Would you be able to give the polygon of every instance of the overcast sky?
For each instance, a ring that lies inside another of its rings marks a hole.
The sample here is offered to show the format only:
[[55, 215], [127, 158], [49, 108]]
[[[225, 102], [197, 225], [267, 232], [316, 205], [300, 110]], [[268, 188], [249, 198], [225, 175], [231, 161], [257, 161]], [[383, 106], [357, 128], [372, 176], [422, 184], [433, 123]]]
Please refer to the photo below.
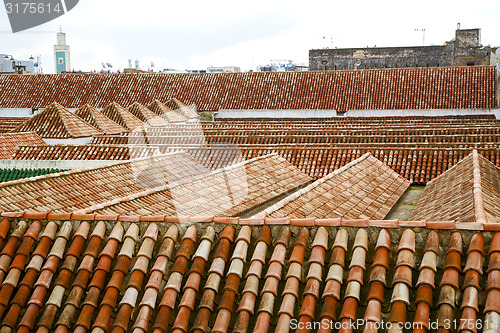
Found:
[[42, 66], [45, 73], [54, 73], [53, 46], [56, 42], [56, 33], [61, 25], [67, 36], [67, 42], [71, 49], [71, 64], [74, 70], [100, 70], [102, 62], [111, 63], [115, 69], [127, 67], [128, 59], [139, 60], [142, 69], [146, 69], [153, 61], [157, 70], [165, 68], [186, 69], [204, 69], [208, 66], [239, 66], [245, 71], [278, 59], [289, 59], [299, 64], [308, 64], [308, 49], [325, 47], [408, 46], [422, 45], [422, 33], [414, 29], [425, 29], [425, 45], [440, 45], [453, 38], [458, 22], [463, 29], [481, 28], [481, 42], [485, 45], [500, 46], [500, 4], [499, 0], [461, 1], [420, 0], [416, 1], [366, 0], [352, 1], [294, 1], [256, 0], [252, 1], [216, 0], [209, 1], [193, 0], [176, 1], [154, 0], [131, 1], [127, 0], [80, 0], [77, 6], [66, 14], [52, 21], [26, 31], [12, 34], [4, 6], [0, 10], [0, 53], [12, 54], [16, 59], [26, 59], [32, 56], [42, 55]]

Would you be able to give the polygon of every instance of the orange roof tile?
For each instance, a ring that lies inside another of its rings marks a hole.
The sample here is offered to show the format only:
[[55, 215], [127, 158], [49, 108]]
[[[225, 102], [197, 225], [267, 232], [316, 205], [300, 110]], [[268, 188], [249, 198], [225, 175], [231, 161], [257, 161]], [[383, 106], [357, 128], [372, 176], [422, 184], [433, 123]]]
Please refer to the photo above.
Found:
[[107, 117], [121, 126], [125, 128], [130, 131], [138, 130], [144, 126], [144, 123], [138, 118], [115, 102], [111, 102], [111, 103], [101, 110], [100, 112]]
[[15, 132], [21, 132], [34, 131], [43, 138], [52, 139], [62, 139], [88, 137], [95, 135], [102, 134], [102, 132], [89, 124], [79, 117], [64, 108], [59, 104], [54, 102], [42, 111], [31, 118], [26, 122], [15, 130]]
[[189, 155], [180, 153], [171, 154], [119, 162], [110, 165], [70, 171], [5, 182], [0, 184], [0, 209], [9, 211], [14, 210], [26, 210], [32, 212], [48, 211], [59, 212], [71, 212], [109, 201], [114, 199], [118, 199], [144, 192], [156, 187], [183, 181], [188, 181], [197, 175], [206, 174], [209, 170], [195, 161]]
[[149, 109], [169, 122], [184, 122], [188, 120], [188, 118], [183, 115], [182, 114], [172, 110], [164, 104], [159, 101], [160, 100], [155, 99], [155, 100], [151, 102], [148, 106]]
[[23, 124], [31, 118], [25, 117], [21, 118], [7, 117], [0, 117], [0, 133], [3, 133], [10, 132], [14, 130]]
[[[426, 332], [448, 320], [469, 331], [476, 331], [473, 325], [481, 320], [487, 325], [479, 331], [494, 332], [500, 318], [499, 286], [489, 281], [499, 273], [497, 241], [500, 233], [484, 232], [484, 240], [477, 249], [470, 240], [479, 236], [469, 231], [439, 234], [429, 229], [359, 229], [312, 227], [282, 227], [255, 226], [203, 223], [188, 225], [160, 221], [112, 222], [63, 219], [41, 223], [34, 218], [10, 218], [0, 220], [0, 241], [6, 242], [1, 254], [0, 272], [4, 282], [1, 287], [0, 308], [1, 325], [5, 331], [119, 331], [167, 331], [170, 326], [180, 331], [244, 332], [273, 330], [288, 333], [292, 319], [304, 324], [318, 322], [334, 325], [353, 322], [355, 328], [376, 333], [382, 323], [410, 323], [416, 331]], [[445, 267], [446, 256], [458, 254], [459, 262], [471, 263], [468, 272], [477, 273], [483, 263], [488, 263], [487, 292], [483, 290], [485, 284], [471, 284], [459, 277], [457, 267]], [[374, 258], [388, 256], [393, 263], [388, 268]], [[445, 243], [443, 256], [437, 255], [434, 249]], [[454, 238], [465, 246], [456, 252]], [[390, 244], [404, 244], [414, 250], [406, 250]], [[404, 256], [417, 265], [401, 261]], [[355, 321], [365, 318], [362, 326]], [[392, 276], [402, 276], [394, 282]], [[388, 242], [389, 247], [377, 245]]]
[[194, 119], [199, 118], [199, 116], [197, 112], [193, 108], [186, 105], [177, 99], [176, 98], [172, 98], [166, 102], [165, 103], [166, 106], [171, 109], [181, 114], [187, 118], [190, 119]]
[[100, 130], [105, 134], [116, 134], [125, 133], [129, 130], [121, 126], [116, 123], [88, 104], [86, 104], [81, 107], [75, 111], [75, 114], [84, 120], [88, 123]]
[[160, 155], [158, 148], [152, 145], [148, 146], [132, 145], [108, 145], [104, 146], [90, 145], [42, 145], [24, 146], [18, 147], [13, 155], [13, 159], [18, 160], [128, 160], [143, 157], [156, 155]]
[[272, 218], [286, 217], [295, 218], [304, 218], [308, 217], [323, 218], [368, 219], [384, 219], [402, 194], [406, 191], [410, 183], [388, 167], [368, 153], [283, 199], [254, 217], [261, 217], [268, 216]]
[[28, 146], [35, 145], [45, 144], [42, 138], [35, 132], [30, 132], [24, 133], [10, 133], [0, 134], [0, 159], [12, 159], [17, 149], [20, 145], [24, 145]]
[[[304, 174], [276, 154], [262, 157], [232, 165], [227, 161], [229, 166], [212, 172], [185, 153], [173, 153], [167, 155], [138, 159], [106, 166], [65, 172], [3, 183], [0, 186], [0, 210], [26, 210], [32, 212], [50, 211], [87, 213], [91, 212], [108, 213], [116, 211], [130, 215], [147, 214], [173, 214], [178, 210], [180, 215], [210, 215], [223, 214], [231, 216], [240, 214], [310, 181], [310, 177]], [[46, 153], [52, 153], [49, 146]]]
[[500, 222], [499, 216], [500, 192], [500, 169], [475, 151], [441, 175], [428, 183], [410, 218], [416, 220], [439, 221], [446, 221], [492, 223]]
[[101, 108], [114, 101], [122, 105], [129, 105], [136, 101], [145, 105], [156, 99], [165, 101], [173, 97], [189, 105], [194, 104], [199, 111], [216, 111], [222, 109], [331, 109], [339, 111], [370, 109], [431, 109], [496, 108], [496, 71], [495, 66], [467, 66], [461, 67], [411, 68], [383, 69], [348, 71], [249, 73], [183, 74], [113, 74], [11, 75], [0, 76], [0, 108], [39, 108], [56, 101], [66, 106], [76, 108], [85, 103]]
[[202, 215], [211, 216], [219, 215], [224, 216], [236, 216], [257, 207], [278, 196], [293, 190], [310, 182], [311, 178], [276, 154], [256, 158], [231, 165], [202, 176], [200, 179], [177, 186], [167, 185], [154, 193], [146, 193], [131, 200], [115, 201], [108, 204], [100, 204], [94, 209], [86, 209], [86, 213], [136, 215], [166, 214], [184, 216]]
[[139, 103], [135, 102], [126, 109], [138, 118], [149, 126], [169, 126], [170, 123], [159, 116], [141, 104]]

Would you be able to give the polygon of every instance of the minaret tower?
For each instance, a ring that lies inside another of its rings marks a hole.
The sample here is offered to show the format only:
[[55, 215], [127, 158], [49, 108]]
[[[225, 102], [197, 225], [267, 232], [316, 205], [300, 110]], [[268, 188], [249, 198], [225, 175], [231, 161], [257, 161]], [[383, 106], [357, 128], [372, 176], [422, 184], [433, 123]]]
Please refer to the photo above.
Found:
[[60, 32], [57, 33], [57, 45], [54, 45], [55, 72], [58, 74], [65, 71], [71, 71], [70, 56], [70, 49], [69, 45], [66, 45], [66, 34], [62, 32], [62, 30], [60, 27]]

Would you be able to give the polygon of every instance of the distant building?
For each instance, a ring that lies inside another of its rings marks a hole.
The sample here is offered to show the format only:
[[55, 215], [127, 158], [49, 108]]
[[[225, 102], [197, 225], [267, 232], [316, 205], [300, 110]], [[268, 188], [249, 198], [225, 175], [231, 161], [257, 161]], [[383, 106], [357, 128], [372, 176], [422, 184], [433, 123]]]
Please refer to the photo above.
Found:
[[210, 66], [207, 68], [207, 72], [210, 73], [232, 73], [241, 72], [241, 68], [236, 66], [222, 66], [218, 67], [214, 66]]
[[71, 72], [70, 53], [70, 46], [66, 44], [66, 34], [61, 31], [57, 33], [57, 45], [54, 45], [54, 51], [55, 67], [54, 67], [57, 74], [61, 74], [63, 72]]
[[28, 60], [16, 60], [13, 56], [5, 54], [0, 54], [0, 73], [35, 73], [34, 58], [32, 57]]
[[257, 71], [262, 72], [286, 72], [301, 71], [304, 66], [297, 65], [291, 60], [271, 60], [271, 64], [262, 65], [257, 67]]
[[309, 51], [309, 70], [344, 70], [389, 68], [422, 67], [463, 66], [486, 65], [493, 65], [500, 62], [499, 56], [500, 48], [494, 48], [487, 46], [482, 46], [480, 42], [480, 29], [462, 29], [458, 28], [454, 39], [442, 45], [436, 46], [394, 47], [354, 48], [330, 49], [314, 49]]

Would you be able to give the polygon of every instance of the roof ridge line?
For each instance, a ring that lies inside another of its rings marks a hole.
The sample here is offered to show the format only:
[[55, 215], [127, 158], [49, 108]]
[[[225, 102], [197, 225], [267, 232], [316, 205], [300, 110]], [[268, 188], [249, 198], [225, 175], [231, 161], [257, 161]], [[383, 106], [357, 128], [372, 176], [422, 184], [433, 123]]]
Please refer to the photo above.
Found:
[[473, 192], [474, 208], [475, 212], [476, 222], [483, 223], [488, 223], [484, 208], [484, 203], [482, 190], [481, 185], [481, 171], [479, 163], [479, 156], [478, 151], [474, 149], [472, 153], [473, 163]]
[[131, 201], [143, 197], [164, 191], [168, 189], [172, 190], [178, 187], [185, 186], [190, 183], [196, 182], [202, 180], [207, 177], [227, 172], [237, 167], [244, 166], [255, 161], [275, 155], [279, 155], [276, 153], [260, 156], [221, 168], [216, 169], [204, 174], [198, 175], [186, 180], [181, 179], [173, 182], [168, 182], [164, 185], [163, 185], [135, 193], [127, 196], [107, 201], [107, 202], [91, 206], [72, 213], [79, 214], [88, 214], [100, 209], [121, 203]]
[[[251, 217], [253, 218], [262, 218], [284, 206], [286, 204], [297, 198], [321, 184], [335, 176], [343, 172], [362, 161], [373, 155], [368, 152], [363, 155], [357, 159], [353, 160], [342, 167], [317, 180], [303, 188], [287, 196], [281, 200], [262, 211]], [[377, 160], [381, 162], [378, 158]]]
[[[65, 108], [61, 105], [56, 102], [53, 103], [57, 104], [54, 106], [54, 110], [61, 119], [63, 125], [66, 131], [71, 137], [75, 138], [73, 132], [68, 127], [65, 120], [71, 121], [67, 115], [66, 112], [71, 112]], [[79, 118], [90, 126], [94, 128], [96, 128], [79, 117], [75, 115], [75, 116]], [[101, 132], [103, 131], [97, 130]], [[63, 112], [60, 111], [62, 110]]]

